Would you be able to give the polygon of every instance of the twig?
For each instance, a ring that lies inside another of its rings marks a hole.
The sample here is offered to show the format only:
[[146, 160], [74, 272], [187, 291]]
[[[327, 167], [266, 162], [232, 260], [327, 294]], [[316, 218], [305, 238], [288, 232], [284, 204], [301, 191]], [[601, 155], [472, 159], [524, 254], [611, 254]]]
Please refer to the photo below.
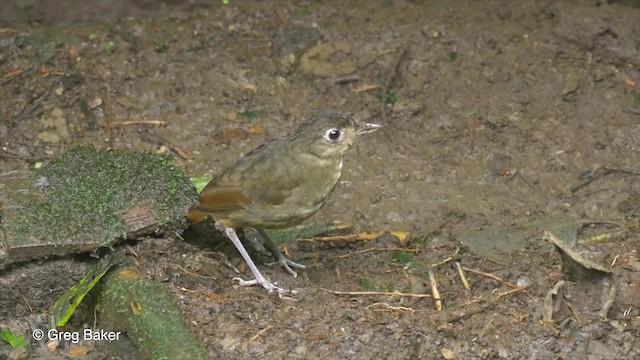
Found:
[[640, 110], [631, 108], [626, 108], [628, 109], [623, 109], [623, 112], [629, 113], [631, 114], [640, 115]]
[[582, 323], [575, 310], [573, 306], [570, 302], [565, 299], [563, 299], [563, 301], [567, 307], [578, 324], [580, 326], [582, 326]]
[[456, 262], [456, 268], [462, 283], [464, 288], [468, 290], [470, 287], [467, 279], [461, 266], [460, 262]]
[[427, 294], [405, 293], [400, 292], [396, 291], [392, 292], [387, 292], [367, 291], [361, 292], [357, 291], [353, 292], [349, 291], [340, 291], [332, 290], [320, 287], [318, 289], [337, 295], [343, 295], [366, 296], [397, 296], [406, 297], [425, 298], [429, 298], [433, 296]]
[[370, 249], [365, 249], [353, 252], [348, 253], [343, 255], [337, 256], [336, 259], [340, 259], [348, 257], [357, 254], [361, 254], [369, 252], [382, 252], [386, 251], [391, 252], [410, 252], [417, 253], [421, 250], [416, 249], [406, 248], [368, 248]]
[[140, 134], [142, 138], [146, 141], [151, 142], [157, 144], [161, 146], [164, 145], [177, 154], [177, 155], [186, 160], [190, 160], [191, 156], [184, 150], [183, 150], [178, 146], [166, 140], [162, 137], [156, 134], [150, 133], [145, 133]]
[[256, 340], [265, 332], [272, 328], [272, 326], [267, 326], [267, 327], [261, 330], [249, 340], [249, 344], [250, 343]]
[[237, 274], [241, 274], [241, 272], [234, 266], [229, 262], [225, 254], [218, 252], [209, 251], [205, 251], [198, 254], [201, 255], [212, 255], [217, 256], [219, 257], [219, 261], [222, 261], [225, 265], [231, 269]]
[[437, 287], [437, 283], [435, 277], [435, 276], [432, 270], [429, 270], [428, 273], [430, 283], [432, 292], [433, 299], [435, 300], [435, 308], [438, 312], [442, 310], [442, 299], [441, 299], [439, 291]]
[[133, 125], [154, 125], [162, 127], [164, 127], [167, 125], [167, 121], [157, 120], [132, 120], [130, 121], [126, 121], [116, 122], [112, 123], [112, 127], [121, 127]]
[[615, 256], [611, 263], [610, 267], [612, 268], [614, 267], [616, 263], [618, 258], [620, 257], [625, 246], [625, 243], [622, 243], [622, 246], [621, 246], [619, 251], [618, 252]]
[[174, 267], [175, 266], [183, 272], [190, 275], [205, 279], [209, 279], [216, 280], [216, 278], [214, 277], [202, 275], [189, 271], [185, 269], [181, 266], [177, 264], [174, 264]]
[[628, 170], [607, 168], [602, 167], [597, 169], [589, 176], [578, 184], [574, 186], [569, 190], [574, 193], [583, 187], [600, 178], [608, 175], [614, 173], [620, 173], [628, 175], [639, 176], [640, 174], [639, 172], [632, 171]]
[[460, 249], [460, 247], [457, 247], [454, 253], [454, 254], [439, 262], [431, 265], [431, 267], [436, 267], [445, 264], [450, 261], [459, 253]]
[[26, 74], [25, 73], [27, 69], [16, 69], [18, 70], [11, 71], [2, 75], [2, 77], [4, 80], [1, 85], [5, 85], [24, 74]]
[[496, 302], [492, 302], [494, 303], [490, 303], [485, 306], [480, 306], [477, 308], [467, 312], [463, 312], [459, 315], [449, 319], [445, 322], [450, 323], [451, 323], [469, 318], [483, 312], [488, 311], [494, 308], [497, 304]]
[[106, 132], [108, 144], [109, 148], [113, 148], [113, 144], [112, 113], [113, 108], [112, 107], [112, 100], [111, 95], [110, 86], [111, 85], [107, 84], [107, 97], [106, 108], [107, 112], [106, 121]]
[[520, 288], [514, 289], [498, 294], [498, 297], [497, 295], [496, 300], [510, 295], [521, 291], [524, 289], [526, 289], [526, 287], [522, 287]]
[[357, 94], [364, 92], [376, 90], [380, 88], [380, 86], [378, 85], [365, 84], [354, 89], [353, 92]]
[[340, 85], [349, 83], [354, 82], [356, 82], [360, 80], [360, 77], [357, 75], [350, 75], [346, 76], [340, 77], [335, 80], [335, 83]]
[[30, 312], [33, 313], [33, 310], [26, 297], [22, 294], [21, 295], [22, 299], [23, 297], [24, 302], [27, 306], [28, 307]]
[[361, 233], [342, 235], [328, 236], [320, 237], [316, 237], [309, 239], [300, 239], [297, 241], [304, 242], [321, 242], [344, 241], [370, 241], [375, 240], [385, 232], [375, 232], [373, 233]]
[[[408, 52], [408, 48], [404, 48], [400, 52], [390, 68], [385, 82], [383, 87], [381, 96], [384, 99], [391, 88], [396, 77], [398, 73], [399, 67]], [[387, 105], [383, 103], [384, 107]], [[386, 110], [386, 108], [382, 109]]]
[[405, 307], [392, 306], [387, 303], [373, 303], [373, 304], [366, 306], [365, 309], [367, 309], [371, 307], [381, 305], [390, 310], [398, 310], [414, 312], [415, 310], [411, 308]]
[[[388, 112], [388, 108], [385, 100], [397, 76], [400, 65], [408, 53], [408, 49], [404, 48], [400, 52], [390, 68], [385, 82], [382, 88], [381, 99], [382, 99], [381, 103], [382, 121], [383, 125], [389, 125]], [[384, 127], [382, 131], [391, 143], [391, 137], [386, 129], [391, 129], [388, 127]]]
[[462, 267], [463, 270], [490, 278], [502, 283], [525, 294], [532, 299], [534, 298], [525, 290], [525, 289], [514, 284], [501, 278], [496, 275], [469, 268], [465, 267]]
[[21, 109], [16, 113], [13, 123], [18, 123], [38, 109], [47, 99], [47, 97], [51, 95], [51, 92], [49, 88], [43, 88], [41, 91], [37, 92], [30, 97], [25, 103]]

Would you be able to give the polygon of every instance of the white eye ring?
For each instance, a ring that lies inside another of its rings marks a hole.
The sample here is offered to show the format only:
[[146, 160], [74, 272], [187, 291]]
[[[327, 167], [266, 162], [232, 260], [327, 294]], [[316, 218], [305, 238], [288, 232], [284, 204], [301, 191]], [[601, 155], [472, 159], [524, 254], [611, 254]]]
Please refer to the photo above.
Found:
[[331, 142], [335, 142], [339, 140], [342, 134], [340, 130], [335, 128], [331, 128], [325, 132], [324, 138], [329, 141]]

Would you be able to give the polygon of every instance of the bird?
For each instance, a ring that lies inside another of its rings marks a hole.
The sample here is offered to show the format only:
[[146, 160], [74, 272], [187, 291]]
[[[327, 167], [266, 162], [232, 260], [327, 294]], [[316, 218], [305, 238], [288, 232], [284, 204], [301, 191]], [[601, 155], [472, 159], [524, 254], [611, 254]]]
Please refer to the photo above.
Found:
[[306, 266], [289, 260], [270, 239], [264, 229], [282, 229], [295, 226], [305, 221], [321, 209], [334, 190], [341, 176], [344, 155], [356, 139], [362, 135], [374, 132], [383, 127], [377, 124], [361, 122], [346, 114], [334, 111], [320, 111], [307, 118], [290, 134], [268, 141], [242, 156], [213, 178], [200, 193], [198, 201], [189, 208], [187, 216], [192, 223], [198, 223], [211, 214], [216, 223], [216, 227], [230, 239], [246, 262], [253, 275], [254, 280], [233, 279], [243, 286], [260, 285], [270, 293], [275, 291], [281, 296], [292, 291], [278, 287], [263, 276], [240, 241], [236, 232], [237, 228], [254, 228], [279, 264], [296, 278], [297, 274], [291, 267], [305, 270]]

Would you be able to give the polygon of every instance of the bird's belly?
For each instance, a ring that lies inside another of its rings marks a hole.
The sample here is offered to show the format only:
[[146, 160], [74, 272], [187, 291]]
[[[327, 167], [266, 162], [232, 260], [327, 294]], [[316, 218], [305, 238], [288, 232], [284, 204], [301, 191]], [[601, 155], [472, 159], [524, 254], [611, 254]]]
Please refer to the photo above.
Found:
[[299, 224], [306, 220], [317, 212], [324, 204], [324, 201], [323, 202], [305, 207], [298, 207], [286, 206], [286, 203], [278, 206], [260, 205], [253, 205], [241, 210], [229, 214], [228, 218], [239, 227], [245, 227], [274, 229], [291, 227]]
[[291, 194], [283, 203], [277, 205], [260, 202], [253, 202], [242, 209], [230, 214], [229, 218], [241, 227], [266, 228], [285, 228], [297, 225], [308, 219], [322, 208], [333, 191], [337, 182], [338, 176], [335, 181], [326, 183], [319, 187], [304, 187], [298, 188], [296, 193]]

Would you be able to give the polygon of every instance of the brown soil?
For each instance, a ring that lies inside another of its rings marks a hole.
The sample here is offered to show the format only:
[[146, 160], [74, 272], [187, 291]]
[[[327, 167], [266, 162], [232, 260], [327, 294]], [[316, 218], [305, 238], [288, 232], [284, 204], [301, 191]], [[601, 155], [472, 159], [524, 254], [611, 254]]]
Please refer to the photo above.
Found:
[[[234, 276], [250, 277], [235, 249], [225, 241], [150, 239], [135, 245], [141, 269], [173, 290], [193, 329], [215, 359], [395, 359], [418, 358], [628, 359], [640, 357], [640, 236], [637, 230], [640, 206], [640, 9], [637, 2], [447, 1], [230, 1], [230, 5], [206, 1], [60, 1], [1, 1], [0, 7], [0, 173], [48, 161], [74, 144], [90, 142], [100, 147], [170, 152], [191, 176], [213, 175], [228, 162], [269, 139], [287, 132], [316, 110], [334, 109], [353, 113], [356, 118], [384, 124], [385, 130], [358, 142], [345, 161], [342, 181], [322, 212], [313, 218], [313, 222], [341, 221], [360, 229], [410, 232], [410, 240], [402, 243], [394, 236], [382, 236], [373, 241], [290, 242], [290, 257], [310, 266], [297, 278], [263, 263], [270, 259], [257, 253], [264, 274], [281, 286], [299, 289], [298, 295], [279, 298], [256, 287], [243, 289], [232, 282]], [[78, 268], [61, 275], [60, 262], [81, 260], [58, 259], [8, 271], [42, 271], [39, 282], [3, 288], [0, 295], [17, 298], [15, 308], [0, 310], [0, 328], [27, 332], [42, 323], [48, 304], [83, 273]], [[612, 274], [575, 277], [562, 270], [560, 253], [542, 237], [544, 229], [565, 233], [567, 241], [579, 242], [577, 251], [610, 270]], [[437, 278], [443, 309], [439, 311], [433, 298], [355, 293], [365, 291], [431, 294], [429, 271]], [[569, 280], [553, 302], [552, 320], [545, 318], [545, 297], [561, 279]], [[106, 358], [113, 348], [86, 342], [89, 358]], [[25, 356], [50, 356], [42, 342], [31, 341]], [[599, 313], [614, 287], [618, 290], [605, 320]], [[471, 288], [464, 290], [455, 263], [464, 267]], [[509, 292], [514, 284], [527, 286], [526, 291]], [[62, 344], [56, 355], [65, 358], [67, 349]], [[0, 357], [12, 349], [0, 344]], [[326, 290], [355, 292], [346, 296]]]

